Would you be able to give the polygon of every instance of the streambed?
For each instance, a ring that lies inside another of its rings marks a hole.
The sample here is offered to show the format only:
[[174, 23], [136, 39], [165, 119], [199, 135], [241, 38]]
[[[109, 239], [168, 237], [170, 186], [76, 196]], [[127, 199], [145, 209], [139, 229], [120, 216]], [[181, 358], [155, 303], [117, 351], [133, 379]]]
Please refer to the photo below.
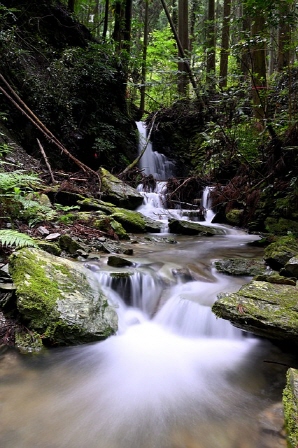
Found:
[[[123, 287], [111, 289], [108, 283], [104, 285], [119, 315], [119, 334], [102, 342], [76, 347], [53, 349], [40, 356], [21, 355], [12, 349], [3, 349], [1, 353], [0, 376], [1, 411], [0, 446], [4, 448], [243, 448], [273, 448], [286, 447], [284, 434], [279, 433], [282, 424], [278, 418], [274, 427], [270, 409], [280, 404], [287, 366], [294, 366], [295, 360], [267, 341], [251, 337], [212, 315], [211, 308], [219, 292], [236, 291], [249, 278], [235, 278], [217, 273], [212, 266], [213, 261], [220, 258], [241, 256], [250, 257], [261, 255], [261, 250], [246, 244], [256, 238], [241, 231], [227, 230], [227, 234], [210, 238], [198, 237], [176, 237], [177, 245], [164, 242], [134, 244], [136, 270], [142, 275], [131, 275], [130, 291], [138, 287], [141, 277], [144, 285], [138, 289], [136, 301], [130, 304]], [[104, 257], [98, 267], [98, 276], [108, 276], [109, 268]], [[178, 274], [187, 269], [192, 275], [192, 279]]]

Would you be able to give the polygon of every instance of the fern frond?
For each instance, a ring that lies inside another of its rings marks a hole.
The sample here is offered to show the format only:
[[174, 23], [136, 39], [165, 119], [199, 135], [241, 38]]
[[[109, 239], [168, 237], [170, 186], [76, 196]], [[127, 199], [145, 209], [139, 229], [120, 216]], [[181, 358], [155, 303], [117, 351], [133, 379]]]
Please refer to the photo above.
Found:
[[4, 229], [6, 230], [0, 230], [0, 243], [4, 246], [15, 246], [16, 248], [29, 247], [38, 247], [37, 243], [33, 238], [26, 234], [14, 230], [8, 229]]

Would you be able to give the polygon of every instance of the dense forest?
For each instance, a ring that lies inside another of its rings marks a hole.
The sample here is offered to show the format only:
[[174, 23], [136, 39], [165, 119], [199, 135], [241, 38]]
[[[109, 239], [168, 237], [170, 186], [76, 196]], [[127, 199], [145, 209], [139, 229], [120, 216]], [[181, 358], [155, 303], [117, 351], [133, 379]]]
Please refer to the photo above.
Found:
[[[6, 158], [16, 144], [45, 167], [46, 163], [54, 171], [74, 172], [82, 171], [94, 177], [100, 167], [104, 167], [135, 187], [145, 175], [136, 167], [126, 170], [137, 157], [138, 138], [135, 121], [146, 121], [155, 149], [173, 160], [176, 166], [175, 178], [168, 179], [170, 200], [190, 202], [196, 198], [203, 185], [214, 184], [213, 197], [220, 221], [247, 227], [251, 231], [264, 231], [276, 233], [297, 232], [297, 88], [297, 48], [296, 4], [289, 1], [248, 0], [243, 2], [184, 0], [99, 0], [39, 1], [5, 0], [0, 3], [0, 46], [1, 50], [0, 71], [0, 118], [1, 156]], [[17, 180], [13, 192], [3, 185], [2, 194], [21, 194]], [[1, 161], [1, 169], [6, 173], [12, 169]], [[51, 184], [50, 173], [44, 180]], [[8, 213], [2, 204], [2, 216]]]

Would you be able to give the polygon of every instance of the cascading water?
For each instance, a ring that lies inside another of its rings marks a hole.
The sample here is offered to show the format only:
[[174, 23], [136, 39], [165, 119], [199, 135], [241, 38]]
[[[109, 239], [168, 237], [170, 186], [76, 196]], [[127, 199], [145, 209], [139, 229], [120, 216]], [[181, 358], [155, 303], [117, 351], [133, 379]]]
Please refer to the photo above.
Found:
[[[288, 361], [286, 355], [266, 341], [244, 336], [242, 332], [212, 314], [211, 307], [220, 292], [235, 292], [247, 279], [218, 274], [212, 266], [213, 259], [241, 256], [253, 257], [261, 254], [261, 249], [246, 244], [256, 238], [242, 231], [211, 237], [177, 237], [177, 244], [169, 245], [164, 239], [134, 245], [134, 265], [127, 268], [110, 268], [104, 254], [98, 263], [86, 265], [93, 271], [112, 305], [118, 312], [119, 332], [105, 341], [78, 347], [54, 349], [37, 357], [24, 357], [13, 350], [0, 351], [1, 400], [5, 411], [1, 414], [0, 443], [1, 448], [257, 448], [285, 448], [285, 441], [271, 431], [262, 433], [259, 426], [269, 413], [268, 408], [280, 400]], [[209, 208], [207, 191], [204, 204]], [[279, 360], [274, 364], [263, 362]]]
[[174, 165], [165, 155], [157, 152], [153, 150], [151, 141], [147, 142], [146, 133], [146, 126], [144, 122], [136, 122], [139, 134], [139, 151], [140, 153], [147, 144], [146, 149], [140, 161], [140, 167], [146, 175], [152, 175], [157, 180], [165, 180], [173, 175]]

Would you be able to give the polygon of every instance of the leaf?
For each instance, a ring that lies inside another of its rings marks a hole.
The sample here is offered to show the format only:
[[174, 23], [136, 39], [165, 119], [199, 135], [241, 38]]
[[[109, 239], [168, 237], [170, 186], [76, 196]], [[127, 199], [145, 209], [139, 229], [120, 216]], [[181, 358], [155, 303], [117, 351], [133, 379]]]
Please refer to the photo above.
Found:
[[13, 230], [8, 229], [6, 230], [0, 230], [0, 243], [4, 246], [15, 246], [16, 248], [29, 247], [38, 247], [37, 243], [33, 238], [26, 234]]

